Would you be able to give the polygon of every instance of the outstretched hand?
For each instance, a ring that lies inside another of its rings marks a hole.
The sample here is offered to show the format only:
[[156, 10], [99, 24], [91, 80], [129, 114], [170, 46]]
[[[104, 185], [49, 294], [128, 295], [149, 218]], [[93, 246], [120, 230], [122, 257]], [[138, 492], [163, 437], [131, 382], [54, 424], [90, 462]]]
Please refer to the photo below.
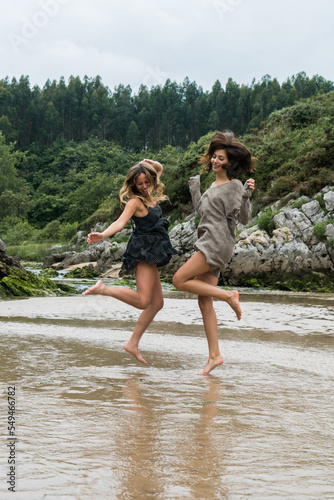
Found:
[[89, 244], [97, 242], [103, 241], [104, 238], [103, 237], [102, 233], [95, 232], [93, 233], [88, 234], [87, 241], [88, 245]]

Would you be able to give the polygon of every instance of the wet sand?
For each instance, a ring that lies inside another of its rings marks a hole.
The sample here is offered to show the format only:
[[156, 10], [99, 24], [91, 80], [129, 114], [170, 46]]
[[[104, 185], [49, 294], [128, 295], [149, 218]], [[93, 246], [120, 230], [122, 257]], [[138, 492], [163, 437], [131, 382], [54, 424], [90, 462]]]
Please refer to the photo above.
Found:
[[[207, 361], [207, 345], [196, 300], [175, 292], [166, 294], [165, 306], [142, 339], [141, 351], [149, 365], [140, 365], [123, 348], [140, 312], [109, 297], [96, 296], [57, 298], [37, 298], [0, 301], [1, 363], [1, 457], [0, 498], [39, 499], [247, 499], [334, 499], [334, 326], [334, 296], [298, 294], [241, 294], [243, 317], [239, 323], [226, 304], [215, 302], [219, 324], [220, 344], [225, 363], [207, 376], [197, 375]], [[6, 475], [8, 471], [7, 388], [13, 384], [16, 389], [16, 458], [17, 462], [16, 493], [7, 492]]]

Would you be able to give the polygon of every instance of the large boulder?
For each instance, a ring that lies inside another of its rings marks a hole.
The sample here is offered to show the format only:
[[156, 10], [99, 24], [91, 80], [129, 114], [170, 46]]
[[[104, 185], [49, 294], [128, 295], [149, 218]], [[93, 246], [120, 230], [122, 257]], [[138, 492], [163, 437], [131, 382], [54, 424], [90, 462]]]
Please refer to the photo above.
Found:
[[57, 295], [71, 292], [72, 288], [66, 285], [58, 284], [45, 277], [39, 277], [23, 268], [19, 261], [18, 261], [7, 254], [6, 248], [2, 240], [0, 240], [0, 296], [34, 296]]

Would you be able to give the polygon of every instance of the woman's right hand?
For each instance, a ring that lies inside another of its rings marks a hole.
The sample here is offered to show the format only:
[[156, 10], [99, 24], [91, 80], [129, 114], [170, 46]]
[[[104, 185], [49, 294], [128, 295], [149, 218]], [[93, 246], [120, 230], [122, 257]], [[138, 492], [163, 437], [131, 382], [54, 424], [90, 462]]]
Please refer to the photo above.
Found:
[[104, 238], [102, 233], [95, 232], [93, 233], [88, 234], [87, 241], [88, 245], [89, 244], [97, 242], [103, 241]]
[[200, 175], [198, 174], [195, 176], [193, 176], [189, 178], [188, 183], [190, 187], [192, 184], [196, 184], [200, 179]]

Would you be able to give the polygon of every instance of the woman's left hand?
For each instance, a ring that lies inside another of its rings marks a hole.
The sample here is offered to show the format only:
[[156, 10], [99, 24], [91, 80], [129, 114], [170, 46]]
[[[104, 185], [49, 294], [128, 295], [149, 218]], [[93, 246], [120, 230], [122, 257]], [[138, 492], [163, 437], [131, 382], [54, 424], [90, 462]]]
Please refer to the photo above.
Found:
[[159, 170], [163, 168], [161, 164], [161, 163], [158, 162], [150, 159], [144, 159], [143, 161], [148, 163], [154, 168], [157, 170]]
[[163, 166], [159, 162], [152, 160], [148, 159], [144, 159], [143, 161], [148, 163], [156, 170], [158, 178], [160, 178], [161, 174], [163, 170]]
[[247, 185], [251, 190], [252, 191], [254, 191], [255, 187], [255, 180], [251, 178], [246, 181]]

